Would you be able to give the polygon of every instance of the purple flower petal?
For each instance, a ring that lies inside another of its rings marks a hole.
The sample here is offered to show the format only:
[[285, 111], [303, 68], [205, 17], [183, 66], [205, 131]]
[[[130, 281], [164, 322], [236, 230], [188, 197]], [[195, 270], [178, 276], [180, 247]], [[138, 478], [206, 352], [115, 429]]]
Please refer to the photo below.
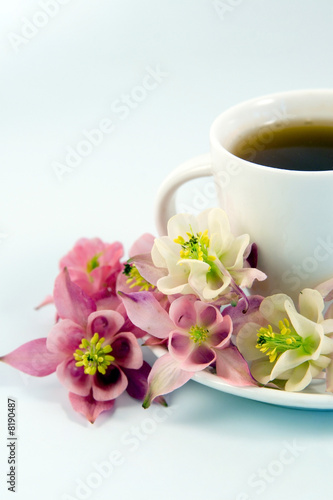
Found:
[[259, 308], [262, 301], [263, 301], [264, 297], [258, 295], [254, 295], [249, 297], [248, 298], [249, 307], [246, 313], [243, 312], [245, 307], [245, 302], [243, 299], [239, 300], [239, 301], [235, 307], [231, 306], [226, 307], [222, 312], [223, 317], [227, 315], [231, 317], [233, 324], [233, 334], [237, 335], [239, 331], [244, 324], [249, 322], [253, 322], [261, 324], [263, 320], [262, 316], [259, 312]]
[[60, 318], [69, 319], [82, 326], [86, 325], [88, 316], [96, 310], [96, 304], [81, 288], [71, 281], [67, 270], [65, 269], [57, 276], [55, 283], [53, 295], [55, 304]]
[[84, 329], [80, 326], [70, 320], [62, 320], [55, 324], [52, 328], [47, 339], [47, 347], [50, 352], [62, 354], [64, 360], [64, 356], [68, 358], [72, 358], [74, 352], [78, 349], [82, 339], [86, 337], [86, 333]]
[[216, 358], [215, 351], [205, 344], [200, 345], [195, 347], [187, 359], [183, 361], [181, 365], [183, 369], [195, 372], [202, 370], [208, 367], [212, 363], [214, 362]]
[[154, 364], [148, 378], [148, 390], [143, 403], [143, 408], [148, 408], [153, 400], [158, 396], [169, 393], [183, 385], [193, 376], [194, 372], [186, 371], [182, 369], [177, 361], [173, 359], [171, 355], [167, 353], [157, 360]]
[[61, 356], [57, 353], [53, 353], [49, 352], [46, 346], [46, 338], [39, 338], [26, 343], [5, 356], [0, 357], [0, 361], [12, 366], [21, 371], [30, 375], [41, 377], [46, 376], [54, 372], [61, 361]]
[[107, 342], [111, 340], [116, 333], [120, 330], [124, 323], [124, 319], [122, 315], [116, 311], [102, 310], [93, 313], [89, 316], [87, 330], [91, 333], [92, 337], [95, 333], [98, 333], [100, 337], [104, 337]]
[[141, 254], [146, 254], [150, 253], [154, 243], [155, 238], [152, 234], [148, 233], [145, 233], [139, 237], [133, 244], [130, 249], [129, 252], [130, 257], [132, 257]]
[[209, 305], [200, 301], [198, 301], [193, 304], [197, 313], [197, 322], [200, 326], [208, 328], [212, 325], [218, 320], [218, 316], [220, 316], [220, 312], [215, 306]]
[[215, 325], [210, 329], [209, 343], [212, 347], [216, 348], [220, 348], [226, 345], [230, 340], [233, 330], [233, 325], [230, 316], [220, 317], [224, 319]]
[[198, 301], [194, 301], [192, 297], [182, 296], [172, 302], [169, 312], [170, 318], [173, 322], [176, 327], [181, 329], [188, 330], [197, 323], [197, 315], [196, 310], [194, 306]]
[[168, 337], [170, 331], [174, 329], [174, 325], [168, 314], [158, 302], [151, 292], [136, 292], [128, 294], [121, 292], [119, 292], [125, 306], [128, 315], [131, 321], [142, 330], [158, 338], [164, 338]]
[[47, 295], [44, 299], [39, 305], [35, 307], [35, 310], [38, 310], [45, 306], [50, 304], [54, 302], [53, 300], [53, 296], [51, 295]]
[[89, 395], [84, 397], [70, 392], [69, 397], [70, 402], [74, 410], [82, 414], [86, 417], [89, 422], [94, 423], [99, 414], [105, 411], [109, 411], [114, 408], [115, 400], [102, 401], [96, 401], [93, 396], [91, 390]]
[[181, 332], [175, 331], [170, 334], [168, 348], [170, 353], [173, 357], [179, 361], [181, 361], [185, 359], [189, 356], [192, 349], [192, 345], [193, 343], [190, 338], [188, 334]]
[[137, 369], [141, 367], [143, 362], [142, 351], [138, 343], [136, 337], [132, 333], [128, 332], [122, 332], [114, 336], [111, 344], [112, 350], [111, 355], [115, 357], [116, 362], [119, 366], [128, 368]]
[[226, 382], [236, 386], [254, 386], [258, 385], [253, 378], [246, 362], [238, 350], [235, 346], [230, 345], [229, 347], [221, 350], [216, 348], [216, 367], [217, 375], [220, 377]]
[[153, 263], [150, 253], [148, 254], [135, 255], [133, 258], [129, 259], [129, 263], [133, 263], [136, 267], [143, 278], [149, 283], [157, 287], [157, 281], [161, 278], [165, 277], [167, 275], [167, 271], [161, 268], [157, 268]]
[[126, 311], [124, 304], [120, 301], [120, 303], [116, 309], [116, 311], [120, 313], [123, 317], [124, 319], [124, 323], [122, 327], [123, 332], [124, 331], [129, 331], [134, 334], [136, 338], [141, 338], [145, 336], [146, 332], [142, 330], [132, 323], [129, 318]]
[[73, 357], [73, 359], [68, 359], [59, 364], [56, 371], [58, 377], [60, 381], [69, 391], [82, 396], [88, 396], [92, 385], [92, 376], [84, 374], [84, 367], [76, 367], [76, 362]]
[[329, 301], [333, 299], [333, 278], [331, 278], [326, 281], [318, 285], [315, 289], [316, 290], [320, 293], [325, 301]]
[[139, 400], [143, 400], [147, 390], [148, 386], [147, 380], [151, 369], [150, 365], [144, 360], [142, 366], [138, 369], [134, 369], [122, 368], [128, 380], [128, 385], [126, 390], [129, 395], [134, 398]]
[[123, 371], [119, 367], [112, 363], [108, 368], [105, 375], [103, 375], [98, 372], [94, 375], [92, 388], [94, 398], [98, 401], [106, 401], [111, 399], [115, 399], [126, 390], [128, 383], [127, 377]]
[[145, 346], [165, 346], [166, 349], [167, 347], [169, 338], [162, 339], [159, 339], [155, 337], [149, 336], [142, 345]]
[[257, 267], [258, 257], [258, 248], [256, 243], [251, 243], [253, 244], [248, 246], [247, 252], [245, 252], [244, 256], [250, 267], [255, 268]]

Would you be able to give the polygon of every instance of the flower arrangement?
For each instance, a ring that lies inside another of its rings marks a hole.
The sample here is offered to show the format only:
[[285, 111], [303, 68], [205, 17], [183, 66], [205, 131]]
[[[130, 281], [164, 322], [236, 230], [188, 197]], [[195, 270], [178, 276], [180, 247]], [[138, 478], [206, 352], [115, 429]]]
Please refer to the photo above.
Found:
[[[324, 304], [333, 300], [333, 278], [314, 289], [305, 289], [300, 293], [298, 307], [283, 293], [265, 297], [246, 294], [255, 280], [264, 280], [267, 276], [256, 268], [257, 248], [248, 235], [233, 236], [226, 213], [221, 208], [212, 208], [198, 215], [180, 214], [169, 219], [167, 235], [158, 238], [146, 233], [133, 244], [127, 261], [122, 261], [124, 253], [122, 243], [105, 244], [99, 239], [80, 239], [69, 253], [61, 259], [52, 296], [48, 296], [37, 308], [53, 303], [56, 310], [56, 320], [47, 337], [31, 340], [0, 359], [4, 362], [30, 375], [42, 377], [55, 372], [60, 382], [69, 392], [69, 400], [74, 410], [82, 413], [92, 424], [101, 412], [113, 409], [117, 398], [125, 391], [147, 408], [153, 401], [166, 405], [164, 395], [182, 386], [198, 371], [208, 369], [229, 384], [241, 386], [268, 386], [279, 390], [302, 391], [316, 377], [326, 377], [326, 390], [333, 393], [333, 304], [324, 312]], [[164, 346], [165, 352], [151, 367], [143, 358], [141, 346]]]

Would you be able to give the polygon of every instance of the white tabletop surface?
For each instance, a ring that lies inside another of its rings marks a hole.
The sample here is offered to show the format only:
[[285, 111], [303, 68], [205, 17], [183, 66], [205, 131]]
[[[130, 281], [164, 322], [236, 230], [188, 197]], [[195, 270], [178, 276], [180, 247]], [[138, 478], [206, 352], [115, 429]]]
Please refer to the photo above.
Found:
[[[52, 306], [37, 312], [33, 308], [51, 291], [59, 260], [80, 237], [99, 237], [108, 242], [119, 240], [128, 248], [143, 232], [155, 233], [154, 194], [165, 177], [178, 164], [209, 149], [209, 125], [220, 112], [243, 100], [273, 92], [305, 88], [327, 88], [332, 86], [333, 6], [332, 0], [195, 0], [141, 1], [129, 0], [0, 0], [0, 135], [1, 139], [0, 158], [0, 354], [5, 354], [30, 339], [46, 336], [54, 321]], [[102, 414], [93, 426], [71, 409], [66, 392], [54, 375], [40, 379], [24, 375], [1, 363], [0, 412], [0, 499], [35, 500], [111, 500], [200, 499], [233, 500], [328, 499], [332, 497], [333, 412], [295, 410], [256, 402], [223, 393], [192, 381], [167, 397], [169, 408], [167, 412], [154, 405], [144, 412], [139, 403], [125, 396], [119, 398], [114, 414]], [[7, 397], [17, 400], [17, 493], [7, 491]], [[59, 175], [59, 164], [65, 164], [66, 154], [102, 123], [108, 128], [100, 143], [91, 147], [89, 153], [76, 159], [76, 166]], [[147, 359], [154, 360], [152, 353], [146, 353]]]

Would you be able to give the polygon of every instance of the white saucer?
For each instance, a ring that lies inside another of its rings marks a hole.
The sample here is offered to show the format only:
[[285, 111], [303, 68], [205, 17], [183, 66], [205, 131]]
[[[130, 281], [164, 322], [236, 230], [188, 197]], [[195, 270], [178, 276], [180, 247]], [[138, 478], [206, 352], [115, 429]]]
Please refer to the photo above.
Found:
[[[325, 380], [322, 379], [313, 381], [304, 391], [296, 393], [271, 388], [259, 387], [243, 387], [233, 386], [225, 382], [216, 375], [205, 370], [195, 374], [191, 379], [197, 382], [223, 392], [245, 398], [265, 403], [292, 408], [308, 410], [333, 411], [333, 394], [325, 392]], [[161, 347], [149, 347], [158, 358], [167, 352]]]

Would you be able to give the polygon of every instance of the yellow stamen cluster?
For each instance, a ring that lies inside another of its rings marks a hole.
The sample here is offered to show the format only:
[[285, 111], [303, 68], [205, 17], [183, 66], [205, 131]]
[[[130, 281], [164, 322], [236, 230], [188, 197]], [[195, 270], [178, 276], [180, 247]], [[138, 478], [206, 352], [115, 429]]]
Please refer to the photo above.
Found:
[[128, 262], [125, 266], [123, 273], [129, 278], [126, 281], [127, 285], [131, 283], [130, 288], [133, 288], [139, 285], [140, 289], [139, 291], [149, 291], [149, 289], [153, 289], [156, 287], [150, 283], [145, 279], [142, 277], [137, 268], [134, 264], [128, 264]]
[[191, 232], [186, 233], [189, 238], [187, 241], [181, 236], [179, 236], [173, 241], [176, 243], [181, 245], [180, 256], [183, 259], [193, 259], [203, 261], [207, 263], [209, 261], [214, 261], [216, 257], [208, 254], [208, 249], [210, 244], [210, 240], [208, 234], [208, 229], [203, 232], [199, 232], [194, 235], [191, 228]]
[[96, 371], [104, 375], [108, 366], [116, 359], [109, 354], [112, 350], [111, 345], [102, 346], [105, 340], [104, 337], [100, 338], [98, 333], [95, 333], [91, 340], [89, 341], [85, 338], [83, 338], [79, 347], [73, 355], [78, 367], [83, 366], [84, 368], [84, 373], [90, 375], [95, 375]]
[[272, 362], [276, 361], [277, 356], [286, 351], [291, 349], [295, 349], [299, 347], [304, 343], [304, 339], [299, 335], [290, 326], [288, 319], [285, 318], [279, 322], [279, 333], [274, 332], [272, 326], [270, 325], [266, 328], [263, 327], [258, 330], [257, 335], [258, 338], [256, 346], [262, 352], [269, 356], [269, 361]]
[[191, 327], [189, 331], [190, 337], [192, 341], [199, 344], [200, 345], [207, 340], [207, 338], [209, 331], [206, 329], [197, 325]]

